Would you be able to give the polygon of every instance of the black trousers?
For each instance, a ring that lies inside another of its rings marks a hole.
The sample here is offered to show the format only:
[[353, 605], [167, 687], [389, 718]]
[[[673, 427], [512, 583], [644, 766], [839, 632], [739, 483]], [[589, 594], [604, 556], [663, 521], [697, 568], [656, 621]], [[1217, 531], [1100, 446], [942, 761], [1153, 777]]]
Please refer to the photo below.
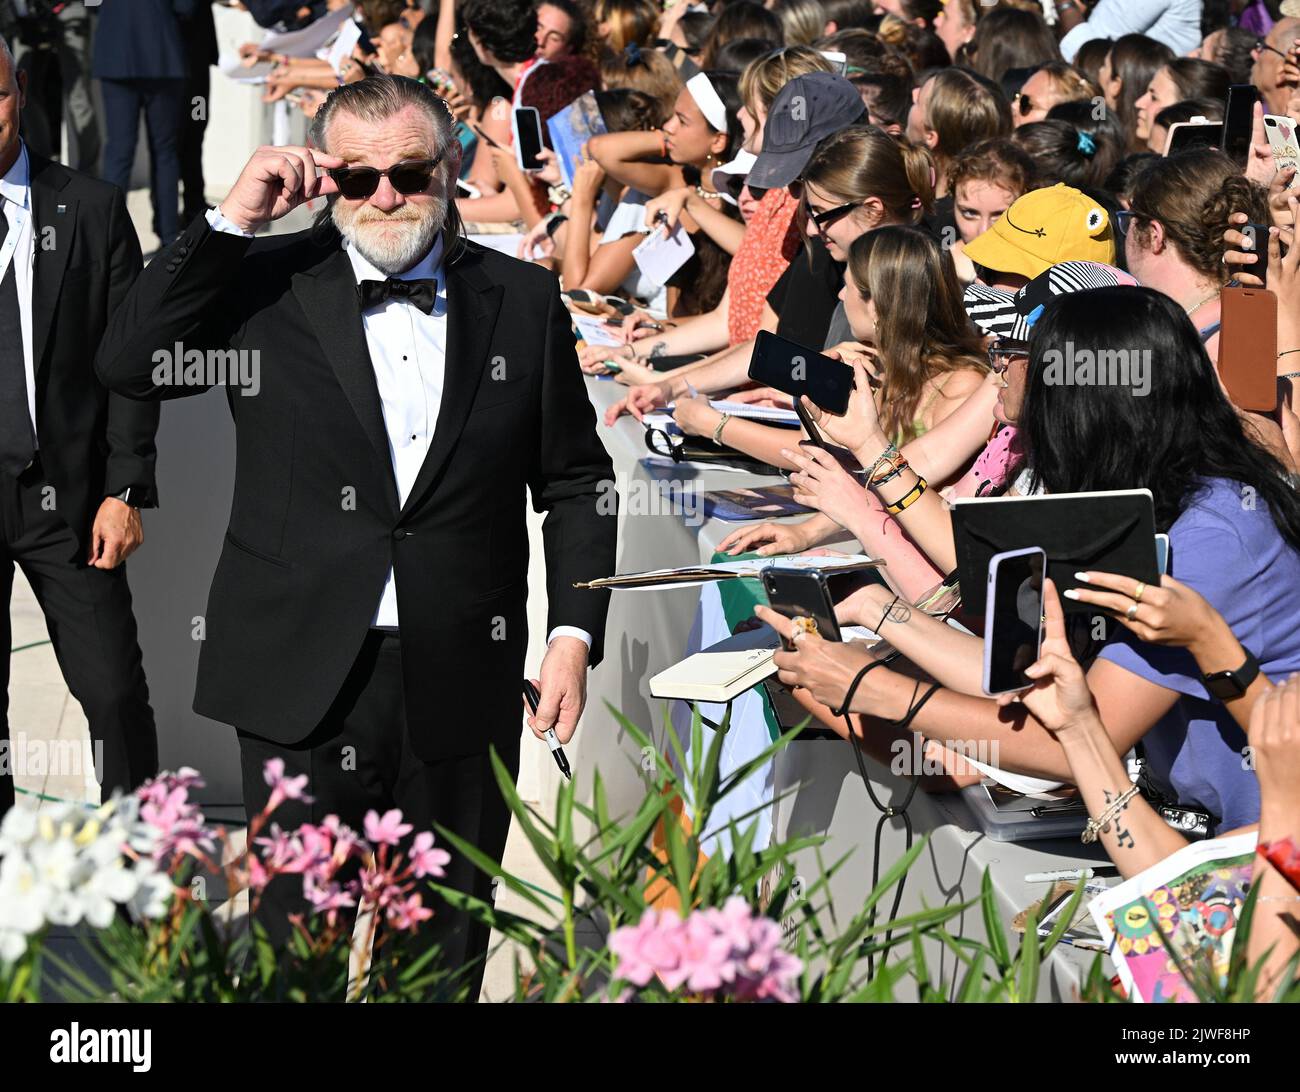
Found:
[[[250, 819], [264, 808], [271, 794], [262, 773], [267, 759], [283, 758], [286, 776], [307, 775], [311, 805], [288, 800], [273, 812], [273, 821], [286, 830], [305, 822], [318, 823], [331, 813], [361, 833], [367, 811], [399, 808], [416, 835], [440, 823], [498, 862], [502, 859], [511, 815], [499, 792], [487, 753], [426, 763], [412, 753], [408, 737], [403, 696], [400, 642], [398, 636], [371, 630], [337, 700], [311, 735], [298, 744], [286, 745], [239, 732], [245, 812]], [[470, 1000], [477, 1000], [490, 930], [453, 911], [429, 892], [424, 901], [436, 914], [418, 930], [419, 951], [436, 944], [441, 950], [441, 966], [466, 969]], [[264, 894], [256, 916], [277, 943], [290, 934], [288, 915], [306, 910], [299, 876], [274, 880]], [[441, 838], [436, 842], [452, 854], [442, 884], [487, 900], [492, 896], [490, 879]], [[518, 771], [518, 740], [501, 758], [515, 777]], [[474, 725], [447, 725], [449, 731], [474, 731]]]
[[[0, 738], [9, 741], [8, 700], [12, 639], [9, 609], [15, 563], [22, 568], [45, 615], [53, 647], [66, 684], [85, 712], [97, 763], [102, 754], [101, 785], [105, 797], [115, 788], [131, 790], [158, 772], [157, 740], [124, 564], [107, 571], [88, 566], [75, 535], [57, 511], [57, 496], [44, 480], [38, 461], [17, 479], [0, 474], [0, 592], [4, 608], [0, 613], [0, 635], [4, 647], [0, 713]], [[12, 805], [14, 796], [11, 768], [7, 761], [0, 776], [0, 815]], [[13, 653], [19, 679], [23, 677], [22, 658], [31, 652]]]
[[[202, 148], [208, 122], [207, 109], [210, 99], [210, 69], [206, 63], [199, 63], [188, 78], [182, 118], [179, 151], [180, 176], [182, 185], [182, 224], [188, 224], [207, 209], [202, 158]], [[203, 110], [194, 110], [195, 99], [202, 100]], [[155, 224], [155, 232], [161, 236], [160, 225]]]

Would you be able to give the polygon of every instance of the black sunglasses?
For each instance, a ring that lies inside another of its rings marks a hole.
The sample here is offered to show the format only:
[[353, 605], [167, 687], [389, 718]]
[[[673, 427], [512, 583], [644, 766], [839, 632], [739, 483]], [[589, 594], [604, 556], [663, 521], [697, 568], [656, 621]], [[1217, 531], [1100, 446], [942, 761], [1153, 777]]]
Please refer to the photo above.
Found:
[[1034, 109], [1034, 105], [1031, 99], [1026, 95], [1019, 91], [1014, 98], [1021, 116], [1026, 118]]
[[1018, 361], [1027, 361], [1029, 357], [1029, 351], [1027, 343], [1015, 339], [1005, 338], [996, 338], [988, 348], [988, 356], [992, 372], [996, 374], [1003, 374], [1011, 364]]
[[800, 199], [804, 216], [820, 230], [830, 226], [861, 206], [864, 202], [850, 202], [819, 212], [813, 212], [807, 201], [806, 192], [800, 194]]
[[435, 158], [402, 161], [385, 170], [364, 166], [332, 168], [327, 172], [336, 184], [341, 195], [350, 199], [367, 199], [376, 192], [381, 177], [387, 176], [396, 191], [404, 195], [423, 193], [429, 186], [434, 173], [443, 156], [441, 152]]

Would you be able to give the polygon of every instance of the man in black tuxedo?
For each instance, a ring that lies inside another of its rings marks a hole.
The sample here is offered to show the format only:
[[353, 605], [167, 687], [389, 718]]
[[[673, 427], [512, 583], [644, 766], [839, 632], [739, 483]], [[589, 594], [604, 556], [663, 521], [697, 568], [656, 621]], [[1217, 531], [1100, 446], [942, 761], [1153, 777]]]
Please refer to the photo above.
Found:
[[[314, 804], [287, 803], [276, 815], [282, 827], [334, 813], [358, 828], [367, 810], [400, 807], [417, 832], [442, 823], [499, 861], [510, 821], [490, 768], [489, 747], [517, 772], [526, 630], [526, 488], [544, 519], [549, 628], [534, 732], [569, 739], [585, 704], [586, 670], [601, 657], [607, 596], [572, 586], [613, 570], [617, 519], [604, 503], [613, 474], [578, 370], [570, 327], [553, 274], [465, 241], [451, 194], [461, 158], [448, 107], [422, 83], [384, 75], [333, 91], [314, 121], [314, 148], [259, 148], [224, 201], [194, 223], [145, 270], [114, 319], [95, 366], [113, 390], [144, 400], [192, 394], [221, 380], [217, 372], [176, 374], [172, 359], [208, 360], [245, 379], [227, 392], [236, 428], [237, 460], [231, 520], [209, 598], [194, 710], [239, 729], [246, 810], [251, 818], [269, 799], [263, 764], [282, 758], [286, 775], [306, 774]], [[448, 967], [471, 965], [486, 949], [487, 933], [441, 907], [426, 933], [441, 944]], [[330, 199], [313, 230], [253, 241], [254, 231], [319, 194]], [[487, 898], [488, 879], [455, 853], [445, 882]], [[264, 919], [275, 936], [302, 898], [273, 884]]]
[[[140, 249], [120, 190], [31, 153], [18, 136], [26, 82], [0, 37], [0, 599], [0, 638], [4, 652], [0, 688], [6, 714], [11, 634], [8, 608], [15, 562], [22, 567], [43, 610], [64, 679], [86, 713], [104, 790], [133, 788], [157, 772], [157, 744], [123, 561], [143, 540], [139, 508], [154, 505], [157, 408], [111, 394], [93, 376], [92, 359], [106, 323], [140, 271]], [[6, 716], [0, 716], [0, 739], [6, 742], [0, 774], [0, 814], [14, 802]]]

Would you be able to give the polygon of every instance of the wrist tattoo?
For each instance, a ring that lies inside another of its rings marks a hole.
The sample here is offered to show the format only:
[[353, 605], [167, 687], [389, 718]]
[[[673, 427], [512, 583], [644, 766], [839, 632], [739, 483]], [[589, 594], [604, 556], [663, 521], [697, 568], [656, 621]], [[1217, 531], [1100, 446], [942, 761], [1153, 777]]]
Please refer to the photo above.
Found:
[[654, 360], [660, 359], [666, 354], [667, 346], [667, 342], [661, 341], [655, 343], [648, 352], [647, 359]]

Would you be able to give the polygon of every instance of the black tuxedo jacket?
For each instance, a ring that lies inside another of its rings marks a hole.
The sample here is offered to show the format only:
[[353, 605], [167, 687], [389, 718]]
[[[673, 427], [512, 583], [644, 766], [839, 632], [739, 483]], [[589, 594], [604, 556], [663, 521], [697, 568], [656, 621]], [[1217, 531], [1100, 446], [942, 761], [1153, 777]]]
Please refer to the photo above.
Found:
[[94, 516], [103, 498], [132, 487], [132, 503], [152, 504], [155, 494], [155, 439], [159, 408], [112, 394], [96, 378], [91, 364], [110, 315], [118, 308], [141, 269], [141, 252], [121, 193], [113, 186], [29, 153], [35, 256], [32, 284], [32, 332], [38, 442], [45, 478], [55, 489], [55, 508], [77, 535], [84, 552], [88, 553]]
[[601, 659], [607, 595], [573, 588], [573, 583], [613, 572], [616, 532], [611, 463], [599, 439], [553, 273], [472, 245], [446, 267], [448, 318], [444, 393], [432, 444], [405, 506], [399, 504], [381, 406], [362, 323], [354, 274], [336, 233], [302, 233], [254, 241], [212, 230], [201, 216], [144, 271], [109, 327], [96, 368], [110, 388], [138, 399], [168, 398], [205, 389], [154, 384], [157, 350], [258, 351], [261, 391], [250, 397], [227, 388], [236, 430], [237, 458], [231, 521], [210, 594], [194, 709], [266, 739], [289, 743], [305, 738], [331, 707], [362, 645], [391, 565], [395, 568], [407, 717], [413, 748], [424, 759], [480, 753], [520, 732], [522, 670], [526, 644], [526, 487], [544, 519], [549, 625], [575, 625], [593, 634], [592, 663]]

